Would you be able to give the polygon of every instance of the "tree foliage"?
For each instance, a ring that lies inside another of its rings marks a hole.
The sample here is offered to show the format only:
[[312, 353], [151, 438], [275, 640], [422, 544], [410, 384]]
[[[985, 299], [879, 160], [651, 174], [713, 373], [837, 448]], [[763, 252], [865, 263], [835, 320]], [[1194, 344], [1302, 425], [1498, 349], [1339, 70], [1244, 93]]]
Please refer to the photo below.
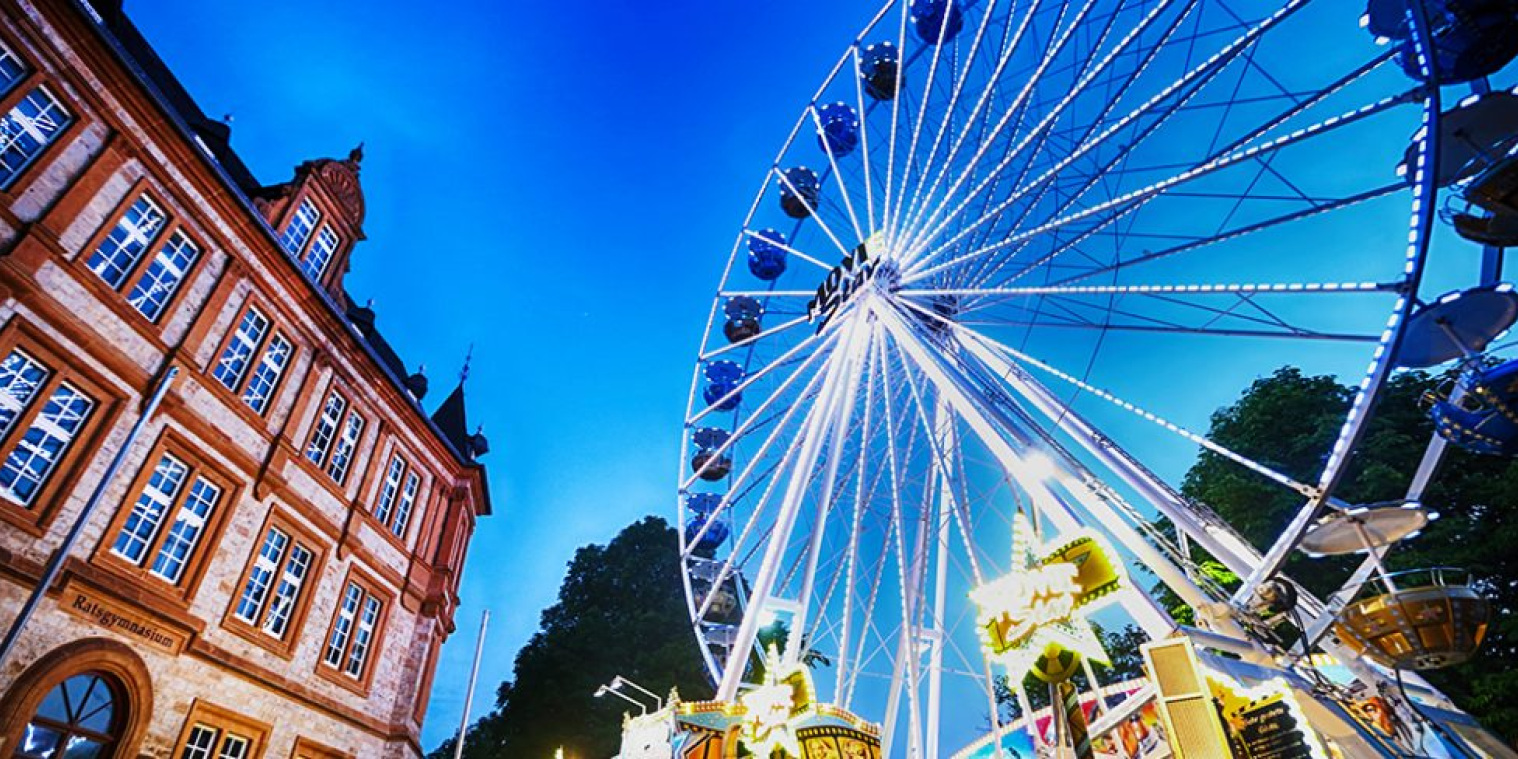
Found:
[[[1478, 456], [1452, 447], [1421, 501], [1442, 516], [1418, 538], [1394, 547], [1386, 562], [1392, 570], [1446, 566], [1474, 571], [1493, 604], [1495, 616], [1481, 655], [1467, 665], [1425, 673], [1426, 677], [1484, 724], [1513, 742], [1518, 739], [1518, 707], [1511, 695], [1518, 692], [1518, 624], [1512, 613], [1518, 600], [1518, 563], [1510, 558], [1518, 540], [1518, 465], [1512, 459]], [[1307, 376], [1288, 366], [1252, 384], [1237, 402], [1213, 414], [1209, 437], [1220, 444], [1304, 482], [1316, 483], [1352, 398], [1352, 390], [1325, 376]], [[1334, 495], [1351, 504], [1402, 499], [1432, 434], [1432, 423], [1419, 407], [1419, 398], [1446, 379], [1408, 371], [1391, 378]], [[1203, 452], [1184, 478], [1183, 493], [1214, 508], [1258, 548], [1267, 548], [1303, 504], [1302, 497], [1211, 452]], [[1289, 575], [1320, 595], [1338, 588], [1359, 559], [1314, 559], [1297, 553], [1285, 567]]]
[[[632, 706], [614, 697], [594, 698], [595, 689], [620, 675], [662, 694], [675, 685], [684, 699], [709, 698], [711, 693], [695, 638], [690, 631], [679, 572], [676, 532], [662, 519], [651, 516], [627, 527], [608, 544], [581, 547], [571, 560], [556, 603], [542, 613], [540, 628], [516, 657], [513, 679], [498, 686], [494, 710], [470, 727], [463, 756], [473, 759], [516, 757], [551, 757], [561, 745], [568, 756], [603, 757], [618, 753], [623, 712]], [[452, 759], [453, 743], [451, 739], [430, 754], [428, 759]]]

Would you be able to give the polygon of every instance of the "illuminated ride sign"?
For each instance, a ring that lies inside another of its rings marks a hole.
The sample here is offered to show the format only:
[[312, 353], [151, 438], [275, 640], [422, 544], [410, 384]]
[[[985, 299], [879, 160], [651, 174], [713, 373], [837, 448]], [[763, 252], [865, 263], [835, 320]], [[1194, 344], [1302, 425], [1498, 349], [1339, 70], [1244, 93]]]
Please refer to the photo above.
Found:
[[880, 262], [872, 257], [871, 249], [878, 251], [883, 244], [883, 237], [879, 232], [858, 246], [838, 265], [833, 268], [817, 289], [813, 297], [807, 304], [808, 321], [816, 324], [816, 331], [820, 333], [835, 313], [840, 309], [850, 296], [872, 279], [880, 267]]
[[1053, 546], [1034, 550], [1032, 527], [1025, 515], [1017, 513], [1013, 525], [1013, 569], [1010, 574], [969, 591], [979, 610], [978, 625], [989, 656], [1017, 679], [1029, 672], [1048, 682], [1059, 682], [1072, 675], [1081, 655], [1104, 664], [1110, 662], [1085, 614], [1105, 603], [1126, 582], [1115, 554], [1096, 535], [1082, 532]]
[[745, 713], [741, 732], [743, 744], [756, 757], [770, 758], [777, 749], [785, 756], [799, 758], [803, 756], [797, 732], [798, 723], [815, 712], [815, 693], [807, 668], [798, 661], [784, 665], [775, 647], [771, 646], [766, 653], [764, 681], [742, 696], [740, 701]]

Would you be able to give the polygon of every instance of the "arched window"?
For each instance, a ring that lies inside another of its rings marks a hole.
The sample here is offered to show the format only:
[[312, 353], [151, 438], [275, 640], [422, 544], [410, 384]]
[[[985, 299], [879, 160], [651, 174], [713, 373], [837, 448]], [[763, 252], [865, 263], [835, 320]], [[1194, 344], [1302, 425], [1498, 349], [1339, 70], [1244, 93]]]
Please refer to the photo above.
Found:
[[67, 677], [44, 696], [19, 737], [14, 755], [15, 759], [50, 759], [61, 757], [72, 759], [107, 759], [114, 755], [114, 749], [121, 734], [121, 687], [112, 677], [101, 673], [87, 672]]

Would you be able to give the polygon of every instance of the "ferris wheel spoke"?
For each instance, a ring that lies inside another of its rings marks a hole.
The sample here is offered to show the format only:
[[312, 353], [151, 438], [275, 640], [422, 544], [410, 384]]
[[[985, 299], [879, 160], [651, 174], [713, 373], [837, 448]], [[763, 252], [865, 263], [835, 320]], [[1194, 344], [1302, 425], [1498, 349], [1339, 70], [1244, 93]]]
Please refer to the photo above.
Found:
[[1367, 282], [1322, 282], [1262, 283], [1155, 284], [1128, 285], [1048, 286], [908, 289], [901, 291], [901, 295], [915, 297], [936, 297], [940, 296], [988, 298], [999, 300], [1049, 295], [1156, 294], [1191, 295], [1208, 295], [1224, 293], [1327, 294], [1350, 294], [1372, 292], [1397, 292], [1400, 288], [1398, 284]]
[[1104, 331], [1194, 335], [1239, 338], [1280, 338], [1362, 343], [1377, 343], [1377, 336], [1365, 334], [1302, 332], [1295, 332], [1153, 325], [1084, 323], [1074, 322], [1054, 322], [1038, 320], [1024, 321], [1002, 321], [986, 323], [960, 322], [968, 326], [1030, 327]]
[[857, 370], [861, 376], [867, 375], [869, 367], [869, 346], [873, 339], [873, 325], [865, 321], [859, 328], [867, 332], [862, 338], [854, 337], [857, 352], [850, 359], [849, 365], [841, 373], [845, 381], [842, 391], [843, 399], [838, 412], [830, 422], [832, 426], [832, 436], [825, 465], [825, 473], [820, 485], [810, 545], [806, 553], [806, 567], [798, 597], [799, 606], [793, 622], [793, 637], [789, 639], [783, 656], [788, 660], [796, 660], [801, 652], [803, 633], [807, 630], [818, 568], [821, 557], [826, 524], [835, 504], [841, 497], [843, 486], [838, 480], [839, 468], [844, 458], [843, 451], [850, 432], [849, 423], [854, 413], [859, 385], [854, 379]]
[[[837, 160], [832, 150], [825, 149], [821, 151], [827, 156], [831, 174], [839, 188], [847, 217], [857, 240], [866, 240], [867, 235], [861, 226], [855, 210], [848, 183], [839, 168]], [[821, 140], [825, 132], [815, 101], [806, 109]], [[801, 199], [804, 204], [806, 199]]]
[[[1154, 301], [1199, 313], [1206, 320], [1196, 325], [1172, 319], [1162, 319], [1126, 308], [1120, 309], [1111, 301], [1104, 307], [1079, 298], [1068, 296], [1050, 296], [1051, 300], [1056, 301], [1073, 311], [1078, 309], [1096, 313], [1095, 317], [1111, 323], [1114, 317], [1125, 317], [1138, 323], [1113, 323], [1114, 328], [1133, 327], [1149, 327], [1181, 331], [1194, 331], [1199, 334], [1211, 334], [1216, 331], [1235, 333], [1242, 336], [1280, 337], [1356, 341], [1376, 341], [1380, 335], [1322, 331], [1294, 325], [1256, 303], [1250, 294], [1235, 294], [1235, 299], [1229, 306], [1223, 307], [1163, 294], [1153, 294], [1139, 297], [1137, 302]], [[1231, 322], [1241, 322], [1254, 328], [1219, 326]], [[1247, 306], [1261, 315], [1239, 312]]]
[[[782, 250], [787, 253], [816, 266], [824, 271], [828, 271], [832, 269], [831, 265], [812, 255], [798, 249], [784, 241], [775, 239], [767, 235], [762, 231], [756, 231], [745, 228], [743, 235], [761, 240]], [[784, 180], [785, 184], [790, 187], [789, 180]]]
[[[1170, 1], [1158, 5], [1105, 56], [1098, 61], [1095, 55], [1072, 64], [1086, 66], [1090, 69], [1081, 77], [1060, 102], [1054, 105], [1024, 139], [1006, 153], [994, 169], [966, 197], [967, 203], [978, 195], [1032, 142], [1033, 150], [1025, 164], [1025, 169], [1033, 165], [1033, 158], [1048, 138], [1050, 126], [1056, 122], [1066, 106], [1085, 92], [1101, 73], [1169, 7]], [[982, 137], [981, 145], [938, 202], [926, 202], [935, 198], [937, 189], [953, 166], [952, 161], [946, 163], [913, 216], [913, 228], [919, 230], [931, 227], [941, 211], [953, 200], [955, 192], [973, 176], [974, 169], [985, 156], [1012, 114], [1010, 107], [988, 137]], [[1030, 96], [1039, 80], [1064, 48], [1093, 6], [1089, 1], [1058, 41], [1047, 50], [1039, 65], [1029, 77], [1013, 106]], [[1093, 49], [1099, 49], [1117, 18], [1113, 12]], [[923, 234], [912, 234], [905, 247], [911, 251], [921, 243]], [[934, 212], [924, 220], [921, 215], [930, 208]]]
[[798, 360], [796, 355], [809, 348], [813, 348], [818, 352], [824, 352], [830, 349], [839, 334], [838, 330], [825, 330], [808, 336], [756, 371], [749, 373], [731, 390], [700, 410], [686, 421], [687, 425], [694, 425], [710, 414], [720, 410], [722, 405], [742, 396], [743, 392], [771, 373]]
[[[1048, 221], [1031, 229], [1012, 235], [1004, 240], [903, 277], [902, 284], [910, 284], [943, 269], [1014, 246], [1041, 235], [1102, 214], [1124, 212], [1130, 206], [1142, 204], [1172, 188], [1343, 127], [1408, 102], [1419, 91], [1415, 90], [1407, 94], [1389, 97], [1347, 113], [1336, 116], [1255, 147], [1218, 157], [1180, 174], [1093, 206]], [[1022, 274], [1047, 263], [1051, 256], [1045, 256], [1022, 269], [1007, 281], [1014, 281]]]
[[[925, 177], [930, 174], [944, 137], [958, 112], [959, 101], [972, 74], [990, 23], [994, 16], [991, 12], [997, 0], [991, 0], [990, 6], [982, 15], [966, 61], [960, 67], [959, 76], [955, 78], [947, 103], [942, 110], [943, 114], [918, 177]], [[921, 198], [922, 182], [918, 181], [909, 204], [903, 207], [917, 208]], [[996, 72], [1000, 72], [1010, 58], [1011, 48], [1005, 48], [999, 57]], [[973, 123], [975, 111], [973, 110], [965, 119], [966, 129]], [[994, 86], [996, 79], [994, 75], [988, 81]], [[1031, 17], [1036, 11], [1036, 7], [1026, 14]], [[905, 187], [901, 196], [905, 198]], [[929, 100], [924, 97], [924, 105]], [[952, 154], [947, 160], [952, 160]]]
[[[939, 203], [926, 203], [936, 209], [919, 228], [930, 228], [942, 208], [947, 206], [957, 190], [972, 177], [975, 168], [994, 144], [1001, 131], [1015, 113], [1021, 113], [1024, 105], [1028, 103], [1042, 74], [1049, 68], [1072, 38], [1074, 33], [1093, 6], [1092, 0], [1087, 0], [1072, 23], [1068, 24], [1057, 40], [1045, 50], [1037, 67], [1029, 76], [994, 128], [990, 137], [983, 140], [980, 148], [970, 158]], [[961, 206], [970, 202], [992, 182], [1034, 139], [1041, 139], [1047, 128], [1056, 119], [1061, 108], [1054, 108], [1004, 155], [1000, 163], [979, 183], [969, 192]], [[1073, 88], [1065, 103], [1072, 101], [1096, 75], [1118, 56], [1116, 49], [1098, 63], [1093, 63], [1093, 70]], [[921, 239], [934, 233], [925, 234], [916, 230], [909, 230], [905, 238], [909, 244], [908, 251], [913, 250]], [[1069, 7], [1067, 3], [1060, 8], [1061, 18]], [[1124, 45], [1138, 36], [1134, 33], [1124, 40]], [[1027, 21], [1031, 21], [1034, 14], [1029, 13]]]
[[974, 335], [973, 339], [1018, 363], [1036, 368], [1091, 395], [1147, 420], [1219, 455], [1264, 476], [1268, 479], [1309, 497], [1315, 497], [1319, 491], [1265, 465], [1251, 459], [1186, 428], [1176, 424], [1141, 407], [1076, 377], [1034, 357], [986, 336], [960, 327], [957, 331], [963, 339], [966, 332]]
[[[726, 441], [712, 449], [708, 461], [681, 482], [680, 489], [684, 491], [692, 486], [696, 480], [715, 461], [724, 457], [752, 432], [762, 428], [776, 416], [764, 416], [770, 407], [786, 398], [786, 392], [795, 381], [804, 374], [818, 357], [826, 355], [827, 342], [824, 342], [820, 348], [799, 361], [795, 367], [766, 398], [757, 405], [752, 413], [730, 432]], [[751, 458], [747, 466], [755, 465], [780, 431], [784, 429], [803, 401], [812, 396], [821, 377], [822, 372], [814, 372], [802, 393], [780, 412], [780, 422], [773, 427], [758, 454]], [[744, 473], [741, 469], [733, 483], [741, 483]]]
[[[904, 78], [900, 75], [907, 69], [906, 61], [901, 61], [898, 65], [895, 96], [891, 98], [889, 137], [887, 142], [886, 165], [882, 195], [882, 228], [886, 230], [887, 235], [895, 235], [891, 223], [893, 216], [893, 200], [891, 190], [894, 184], [897, 152], [897, 140], [901, 125], [901, 108], [909, 89], [900, 85]], [[905, 55], [907, 50], [907, 34], [910, 0], [899, 0], [900, 11], [896, 47], [900, 55]]]
[[[809, 323], [812, 318], [803, 314], [752, 336], [715, 349], [702, 355], [699, 360], [707, 361], [734, 351], [751, 347], [766, 339], [786, 332], [799, 325]], [[723, 296], [727, 297], [738, 297], [736, 296]]]
[[[1072, 151], [1028, 186], [1036, 187], [1105, 142], [1124, 128], [1169, 99], [1172, 95], [1190, 88], [1195, 91], [1219, 72], [1226, 60], [1253, 41], [1254, 37], [1247, 33], [1206, 63], [1196, 68], [1155, 95], [1093, 139], [1087, 140], [1079, 149]], [[1021, 152], [1021, 146], [1010, 154], [958, 203], [951, 205], [955, 189], [963, 182], [958, 180], [951, 187], [939, 209], [952, 208], [940, 221], [937, 212], [923, 225], [925, 229], [916, 236], [910, 258], [909, 273], [916, 271], [920, 265], [936, 256], [937, 252], [921, 255], [917, 249], [944, 233], [988, 185], [990, 179], [1000, 175], [1012, 157]], [[1130, 35], [1121, 47], [1104, 58], [1051, 113], [1045, 116], [1023, 141], [1024, 146], [1032, 136], [1043, 134], [1065, 108], [1095, 80], [1095, 75], [1106, 69], [1137, 35]], [[963, 227], [944, 245], [951, 245], [989, 220], [996, 219], [1008, 207], [1027, 194], [1026, 185], [1014, 189], [1011, 195], [977, 221]], [[1175, 30], [1188, 15], [1194, 4], [1188, 4], [1186, 12], [1179, 15], [1167, 33]], [[1306, 0], [1297, 0], [1282, 11], [1292, 8]], [[1093, 129], [1102, 124], [1104, 116], [1092, 124]], [[1040, 71], [1029, 81], [1028, 88], [1032, 87]], [[1157, 55], [1163, 46], [1159, 45], [1150, 52]], [[1115, 100], [1106, 104], [1109, 110], [1117, 105]], [[1159, 17], [1152, 12], [1146, 23]], [[1033, 156], [1028, 156], [1030, 166]]]
[[[785, 173], [778, 168], [778, 166], [773, 168], [772, 172], [804, 208], [807, 217], [815, 220], [818, 226], [840, 252], [845, 257], [851, 252], [851, 248], [845, 245], [822, 216], [818, 213], [817, 209], [796, 187]], [[826, 270], [831, 270], [831, 266], [815, 258], [797, 252], [797, 256], [802, 255], [808, 260]], [[784, 245], [779, 245], [788, 252], [796, 252]]]
[[[1401, 191], [1405, 191], [1406, 183], [1395, 182], [1347, 197], [1310, 208], [1291, 212], [1228, 230], [1212, 236], [1205, 236], [1180, 244], [1146, 253], [1127, 260], [1081, 272], [1054, 281], [1055, 285], [1064, 286], [1096, 276], [1113, 273], [1219, 243], [1227, 242], [1247, 235], [1322, 214], [1345, 209]], [[1015, 275], [1021, 277], [1025, 270]], [[1399, 282], [1394, 288], [1401, 287]]]
[[[864, 91], [864, 77], [860, 74], [862, 61], [859, 48], [857, 40], [850, 48], [855, 88], [855, 105], [861, 120], [859, 132], [861, 143], [861, 164], [863, 192], [865, 200], [865, 226], [872, 231], [877, 228], [873, 181], [871, 173], [871, 156], [867, 116], [871, 109], [870, 105], [866, 103]], [[883, 7], [881, 14], [886, 13]]]
[[[1389, 52], [1379, 55], [1331, 83], [1315, 96], [1292, 104], [1288, 108], [1237, 138], [1222, 149], [1209, 154], [1213, 161], [1239, 150], [1319, 103], [1333, 94], [1341, 91], [1381, 66], [1391, 58]], [[1063, 204], [1057, 213], [1063, 213], [1073, 206], [1095, 183], [1097, 178], [1108, 176], [1120, 159], [1125, 159], [1131, 152], [1131, 146], [1099, 171], [1093, 173], [1092, 178]], [[1148, 195], [1140, 202], [1120, 207], [1111, 215], [1099, 221], [1091, 231], [1101, 230], [1109, 221], [1115, 221], [1140, 209], [1144, 204], [1159, 194]], [[1003, 264], [1027, 243], [1025, 239], [1018, 241], [1015, 248], [998, 256], [987, 257], [980, 268], [980, 272]], [[1326, 128], [1341, 127], [1353, 122], [1340, 113], [1321, 122], [1317, 126]], [[1389, 99], [1387, 105], [1399, 104], [1415, 96], [1420, 91], [1416, 88]], [[1195, 178], [1196, 164], [1174, 166], [1185, 171], [1171, 177]], [[1250, 160], [1258, 160], [1269, 153], [1257, 152], [1246, 157]], [[1048, 261], [1071, 246], [1067, 245], [1039, 262]], [[1303, 136], [1306, 130], [1300, 130], [1287, 137]], [[1323, 211], [1337, 206], [1329, 204]], [[1024, 271], [1035, 267], [1023, 267]], [[1122, 171], [1137, 171], [1131, 168]]]
[[[916, 116], [912, 118], [911, 135], [906, 150], [907, 159], [902, 166], [900, 188], [895, 190], [887, 186], [888, 200], [894, 191], [895, 202], [887, 204], [894, 213], [888, 220], [888, 228], [894, 230], [900, 220], [901, 208], [904, 204], [906, 189], [911, 174], [913, 161], [922, 126], [926, 118], [926, 109], [932, 98], [933, 87], [944, 49], [949, 46], [941, 44], [934, 47]], [[937, 36], [942, 39], [951, 17], [951, 13], [947, 7], [941, 14], [940, 28]], [[901, 50], [905, 50], [905, 28], [903, 25], [903, 36]], [[947, 0], [952, 4], [956, 0]]]

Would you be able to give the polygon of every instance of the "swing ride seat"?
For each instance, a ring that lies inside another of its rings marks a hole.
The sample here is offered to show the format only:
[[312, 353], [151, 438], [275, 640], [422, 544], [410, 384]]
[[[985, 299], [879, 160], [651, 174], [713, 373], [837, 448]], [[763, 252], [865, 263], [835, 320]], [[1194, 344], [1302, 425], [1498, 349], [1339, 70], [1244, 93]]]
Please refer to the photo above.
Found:
[[1518, 214], [1503, 214], [1481, 215], [1466, 213], [1455, 213], [1450, 220], [1452, 225], [1457, 234], [1466, 239], [1479, 244], [1500, 247], [1509, 247], [1518, 246]]
[[1451, 443], [1471, 452], [1488, 455], [1518, 455], [1518, 360], [1513, 360], [1487, 370], [1476, 372], [1464, 381], [1465, 395], [1456, 401], [1445, 395], [1432, 395], [1429, 412], [1438, 434]]
[[1509, 155], [1495, 162], [1470, 182], [1463, 192], [1464, 198], [1471, 203], [1499, 215], [1518, 216], [1518, 155]]
[[1341, 640], [1366, 658], [1393, 669], [1422, 670], [1446, 667], [1467, 661], [1476, 653], [1487, 630], [1491, 612], [1489, 602], [1479, 594], [1468, 571], [1448, 568], [1431, 568], [1392, 573], [1367, 583], [1359, 596], [1340, 613], [1336, 629]]

